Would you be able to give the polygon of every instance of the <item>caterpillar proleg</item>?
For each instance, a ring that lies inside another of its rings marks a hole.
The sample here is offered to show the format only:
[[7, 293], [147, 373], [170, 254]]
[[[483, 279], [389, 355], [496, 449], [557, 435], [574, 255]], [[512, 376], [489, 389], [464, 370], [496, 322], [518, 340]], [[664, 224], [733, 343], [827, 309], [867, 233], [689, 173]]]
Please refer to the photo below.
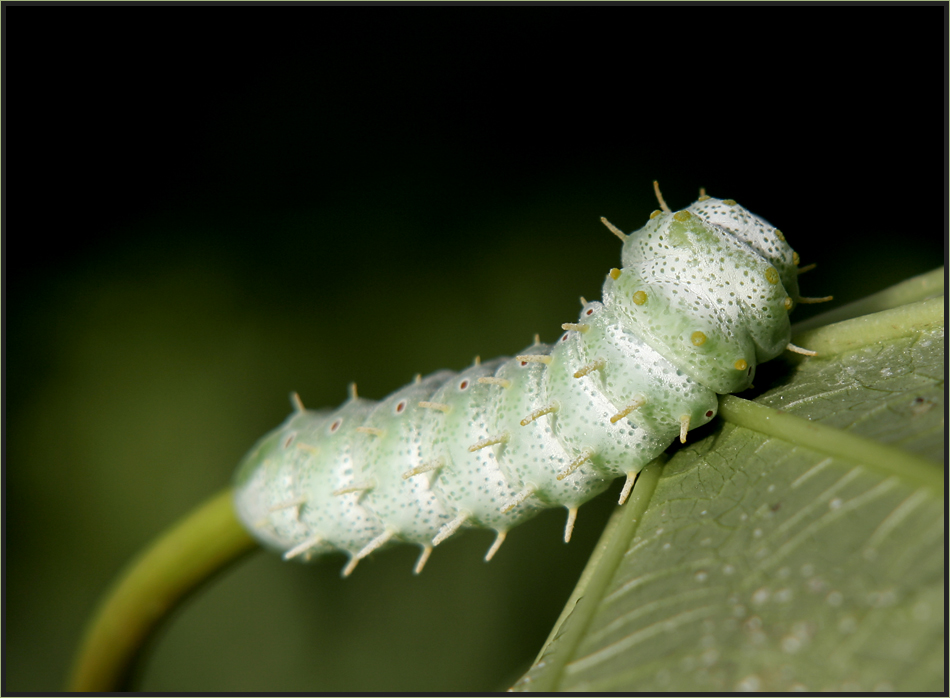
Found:
[[671, 211], [656, 190], [661, 206], [640, 230], [627, 235], [602, 218], [607, 228], [623, 241], [621, 268], [608, 271], [601, 301], [584, 301], [578, 321], [561, 325], [564, 332], [552, 345], [536, 342], [513, 357], [476, 363], [458, 373], [444, 370], [416, 380], [379, 402], [358, 397], [354, 389], [349, 400], [335, 410], [308, 411], [294, 394], [294, 410], [285, 423], [261, 439], [246, 457], [235, 475], [235, 506], [240, 519], [263, 545], [305, 562], [331, 550], [348, 554], [344, 577], [369, 553], [396, 542], [413, 543], [422, 549], [414, 571], [420, 572], [433, 548], [465, 527], [481, 527], [496, 530], [496, 539], [485, 559], [491, 559], [511, 529], [546, 507], [564, 506], [569, 514], [564, 537], [569, 541], [578, 508], [622, 475], [626, 480], [620, 503], [627, 499], [639, 471], [674, 441], [716, 417], [719, 395], [749, 388], [757, 365], [787, 350], [808, 352], [790, 344], [789, 314], [800, 301], [798, 287], [799, 259], [779, 230], [733, 201], [704, 195], [686, 209]]

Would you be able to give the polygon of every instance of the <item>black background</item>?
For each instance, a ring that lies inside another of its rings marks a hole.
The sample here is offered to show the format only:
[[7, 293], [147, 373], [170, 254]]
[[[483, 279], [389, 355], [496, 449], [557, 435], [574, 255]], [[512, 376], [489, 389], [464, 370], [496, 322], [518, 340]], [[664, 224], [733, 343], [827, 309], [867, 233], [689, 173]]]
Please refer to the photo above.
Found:
[[[287, 392], [298, 389], [308, 406], [337, 405], [353, 379], [365, 397], [379, 398], [422, 373], [521, 350], [536, 332], [551, 342], [578, 311], [577, 296], [598, 297], [604, 273], [619, 262], [619, 243], [597, 221], [602, 214], [630, 232], [656, 207], [650, 183], [657, 178], [674, 209], [694, 201], [699, 187], [737, 201], [779, 226], [814, 271], [801, 278], [804, 295], [835, 294], [835, 306], [942, 264], [946, 242], [946, 5], [763, 8], [677, 5], [658, 7], [255, 7], [71, 8], [6, 6], [3, 16], [5, 390], [6, 690], [59, 689], [84, 618], [120, 565], [165, 526], [222, 486], [245, 450], [288, 412]], [[564, 512], [549, 512], [514, 532], [490, 566], [480, 562], [491, 534], [472, 532], [439, 548], [419, 579], [409, 573], [416, 551], [402, 546], [363, 562], [350, 580], [337, 579], [342, 557], [304, 568], [262, 554], [231, 571], [174, 617], [138, 678], [143, 691], [339, 690], [502, 690], [526, 667], [555, 619], [613, 505], [615, 491], [582, 508], [573, 544], [559, 542]]]

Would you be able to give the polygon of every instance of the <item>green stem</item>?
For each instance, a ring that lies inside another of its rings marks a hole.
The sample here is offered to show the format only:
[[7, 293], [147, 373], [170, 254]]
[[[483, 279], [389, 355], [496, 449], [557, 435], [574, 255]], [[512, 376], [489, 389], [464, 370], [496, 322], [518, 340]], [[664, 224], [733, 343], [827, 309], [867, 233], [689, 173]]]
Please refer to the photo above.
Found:
[[940, 296], [867, 315], [806, 331], [794, 336], [794, 341], [816, 352], [821, 356], [841, 353], [855, 348], [904, 336], [920, 331], [925, 326], [944, 322], [944, 297]]
[[[726, 394], [720, 398], [719, 416], [727, 421], [823, 454], [860, 463], [887, 476], [895, 476], [942, 493], [944, 480], [943, 470], [931, 462], [912, 454], [854, 434], [804, 419], [791, 414]], [[840, 353], [870, 344], [918, 333], [924, 328], [944, 322], [944, 299], [942, 295], [826, 325], [796, 334], [795, 341], [817, 352], [822, 357]], [[943, 285], [942, 268], [876, 294], [875, 305], [907, 298], [914, 293], [921, 294], [936, 289], [935, 273], [940, 272], [940, 289]]]
[[887, 477], [897, 477], [918, 486], [930, 488], [942, 496], [944, 485], [943, 468], [939, 465], [915, 455], [848, 432], [805, 419], [794, 415], [730, 395], [720, 397], [719, 416], [729, 422], [823, 454], [857, 463], [876, 471]]
[[564, 667], [574, 656], [576, 648], [585, 635], [587, 628], [597, 609], [597, 601], [602, 598], [608, 585], [626, 553], [639, 525], [646, 512], [667, 457], [663, 454], [640, 471], [629, 502], [617, 509], [611, 518], [565, 607], [535, 661], [535, 667], [546, 656], [547, 666], [557, 666], [558, 671], [550, 670], [515, 687], [518, 691], [546, 692], [558, 690], [558, 683]]
[[931, 296], [944, 294], [944, 267], [940, 267], [929, 272], [906, 280], [869, 296], [795, 324], [792, 329], [795, 335], [814, 328], [835, 323], [926, 299]]
[[125, 568], [115, 583], [105, 594], [95, 615], [87, 628], [69, 680], [68, 690], [79, 692], [100, 692], [121, 690], [136, 656], [157, 625], [182, 598], [226, 564], [258, 545], [244, 530], [233, 513], [232, 490], [228, 488], [208, 500], [157, 539]]

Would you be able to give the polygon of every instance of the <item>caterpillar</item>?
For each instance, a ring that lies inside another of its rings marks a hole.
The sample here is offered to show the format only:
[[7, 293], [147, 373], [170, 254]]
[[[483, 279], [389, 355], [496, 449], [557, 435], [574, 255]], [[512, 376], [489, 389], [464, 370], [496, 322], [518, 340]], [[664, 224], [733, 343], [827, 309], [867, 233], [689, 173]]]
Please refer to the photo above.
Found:
[[351, 574], [361, 559], [393, 542], [413, 543], [422, 549], [413, 571], [420, 573], [434, 547], [465, 527], [486, 527], [497, 533], [484, 559], [491, 560], [511, 529], [547, 507], [564, 506], [568, 511], [564, 540], [570, 541], [579, 506], [605, 490], [616, 476], [626, 477], [619, 504], [626, 502], [641, 469], [689, 431], [710, 422], [717, 413], [718, 395], [743, 391], [751, 385], [757, 365], [787, 350], [815, 354], [791, 344], [789, 313], [800, 303], [830, 300], [801, 298], [798, 287], [799, 259], [779, 230], [732, 200], [711, 198], [704, 193], [687, 208], [672, 212], [654, 183], [659, 206], [642, 228], [627, 236], [603, 217], [600, 221], [623, 242], [620, 267], [608, 272], [601, 301], [582, 301], [580, 317], [551, 345], [536, 341], [517, 355], [474, 364], [460, 372], [444, 371], [421, 377], [379, 402], [359, 397], [353, 384], [347, 401], [336, 410], [308, 410], [293, 393], [293, 411], [284, 423], [258, 441], [236, 470], [234, 504], [239, 519], [259, 542], [291, 559], [306, 561], [339, 550], [350, 556], [342, 576]]

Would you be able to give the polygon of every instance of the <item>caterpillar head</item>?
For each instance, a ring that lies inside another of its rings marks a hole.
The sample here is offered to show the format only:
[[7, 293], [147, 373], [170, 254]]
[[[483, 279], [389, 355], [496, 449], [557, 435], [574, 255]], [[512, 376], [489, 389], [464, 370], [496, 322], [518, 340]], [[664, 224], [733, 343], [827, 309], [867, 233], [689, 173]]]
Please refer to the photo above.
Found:
[[797, 263], [798, 256], [787, 242], [783, 233], [762, 218], [752, 213], [732, 199], [717, 199], [703, 195], [686, 210], [725, 230], [736, 239], [746, 244], [770, 262], [778, 272], [784, 289], [792, 299], [793, 304], [797, 304], [799, 295]]
[[[719, 220], [725, 220], [734, 229], [730, 230], [701, 216], [693, 207], [674, 212], [655, 211], [645, 226], [625, 238], [622, 255], [623, 269], [611, 274], [604, 289], [605, 299], [609, 298], [637, 325], [645, 340], [698, 382], [721, 394], [742, 391], [751, 384], [756, 364], [781, 354], [790, 339], [789, 311], [794, 308], [798, 294], [791, 249], [775, 235], [775, 229], [742, 208], [733, 220], [730, 206], [724, 203], [710, 207]], [[783, 272], [772, 263], [777, 259], [794, 284], [793, 297], [783, 285]], [[693, 204], [701, 207], [716, 199]]]

